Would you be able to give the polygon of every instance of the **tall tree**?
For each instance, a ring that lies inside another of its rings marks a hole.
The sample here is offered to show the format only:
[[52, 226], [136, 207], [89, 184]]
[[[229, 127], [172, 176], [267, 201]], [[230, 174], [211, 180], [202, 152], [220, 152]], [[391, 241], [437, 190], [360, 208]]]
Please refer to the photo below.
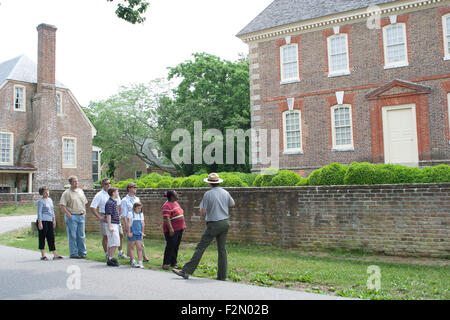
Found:
[[[115, 12], [118, 17], [133, 24], [139, 23], [143, 23], [146, 19], [143, 15], [146, 11], [149, 5], [149, 2], [144, 0], [122, 0], [123, 4], [118, 2], [117, 8]], [[112, 2], [116, 0], [106, 0], [109, 2]]]
[[[192, 150], [194, 150], [193, 142], [194, 132], [194, 121], [201, 121], [203, 132], [211, 128], [219, 130], [224, 135], [223, 148], [223, 164], [194, 164], [194, 155], [191, 153], [191, 164], [184, 163], [178, 167], [187, 175], [203, 169], [210, 171], [239, 171], [246, 172], [250, 171], [249, 156], [249, 143], [246, 144], [245, 153], [245, 164], [237, 164], [237, 148], [235, 148], [233, 156], [235, 160], [233, 164], [225, 164], [227, 156], [225, 144], [227, 139], [226, 134], [226, 129], [241, 129], [245, 131], [250, 128], [250, 102], [249, 67], [247, 58], [242, 58], [234, 62], [223, 60], [216, 56], [205, 53], [195, 53], [192, 60], [187, 61], [169, 69], [168, 80], [177, 79], [182, 80], [173, 93], [174, 98], [162, 97], [157, 111], [158, 115], [159, 143], [162, 151], [167, 158], [171, 157], [172, 150], [178, 142], [171, 141], [171, 133], [177, 129], [186, 129], [191, 133]], [[202, 141], [202, 151], [212, 142]]]
[[102, 161], [112, 164], [136, 155], [147, 164], [154, 167], [158, 167], [165, 171], [168, 168], [162, 166], [167, 163], [162, 162], [152, 153], [152, 149], [156, 147], [156, 140], [159, 136], [156, 129], [157, 125], [156, 111], [161, 97], [167, 95], [168, 87], [164, 80], [156, 79], [147, 84], [139, 84], [121, 87], [118, 93], [103, 101], [93, 102], [84, 110], [87, 115], [97, 130], [97, 135], [94, 139], [93, 144], [102, 148]]

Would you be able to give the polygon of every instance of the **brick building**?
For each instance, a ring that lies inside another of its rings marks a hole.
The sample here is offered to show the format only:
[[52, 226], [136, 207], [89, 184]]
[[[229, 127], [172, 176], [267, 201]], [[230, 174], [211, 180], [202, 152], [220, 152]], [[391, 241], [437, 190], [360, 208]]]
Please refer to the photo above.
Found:
[[21, 192], [37, 191], [38, 187], [44, 184], [53, 189], [60, 189], [67, 183], [67, 178], [71, 175], [77, 175], [82, 187], [92, 187], [92, 160], [93, 154], [92, 139], [97, 132], [82, 110], [79, 104], [69, 89], [55, 79], [56, 27], [42, 23], [37, 27], [38, 35], [38, 65], [25, 56], [20, 56], [0, 64], [0, 192], [12, 192], [15, 187]]
[[[249, 45], [252, 123], [253, 129], [275, 129], [279, 134], [279, 167], [296, 171], [305, 175], [322, 166], [334, 162], [348, 164], [352, 162], [393, 163], [424, 166], [450, 162], [450, 0], [364, 0], [329, 0], [325, 1], [275, 0], [236, 36]], [[261, 162], [264, 157], [259, 141], [260, 137], [256, 136], [256, 144], [252, 151], [254, 172], [269, 166]], [[270, 156], [270, 141], [267, 149]]]

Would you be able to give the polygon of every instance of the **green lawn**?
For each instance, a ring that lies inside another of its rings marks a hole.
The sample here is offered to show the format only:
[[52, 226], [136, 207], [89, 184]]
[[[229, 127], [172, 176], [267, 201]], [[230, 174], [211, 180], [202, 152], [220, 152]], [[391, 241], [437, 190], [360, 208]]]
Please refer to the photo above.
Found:
[[[440, 261], [441, 265], [424, 265], [415, 263], [413, 258], [410, 263], [384, 262], [378, 260], [389, 260], [390, 257], [372, 256], [359, 252], [330, 251], [313, 253], [303, 252], [296, 249], [287, 249], [232, 243], [227, 245], [229, 267], [228, 276], [229, 281], [276, 287], [349, 297], [373, 299], [439, 299], [446, 300], [450, 299], [450, 261], [444, 260]], [[37, 235], [32, 235], [28, 228], [0, 235], [0, 244], [29, 249], [37, 250]], [[217, 251], [214, 243], [206, 251], [194, 276], [206, 278], [216, 278], [217, 264]], [[161, 267], [165, 241], [158, 239], [145, 239], [146, 251], [151, 262], [145, 264], [147, 268], [162, 271]], [[89, 260], [104, 261], [104, 254], [101, 245], [100, 234], [88, 234], [86, 240]], [[372, 265], [377, 265], [381, 270], [381, 291], [368, 290], [366, 285], [368, 277], [367, 268]], [[186, 263], [192, 255], [195, 247], [195, 243], [182, 242], [179, 253], [179, 263]], [[67, 237], [65, 233], [57, 233], [56, 238], [56, 245], [58, 252], [66, 256], [68, 255]], [[129, 261], [121, 260], [121, 264], [129, 265]]]
[[0, 208], [0, 217], [9, 216], [25, 215], [29, 215], [36, 214], [37, 209], [36, 205], [30, 205], [32, 204], [28, 205], [19, 205], [17, 208], [13, 205], [8, 205], [1, 207]]

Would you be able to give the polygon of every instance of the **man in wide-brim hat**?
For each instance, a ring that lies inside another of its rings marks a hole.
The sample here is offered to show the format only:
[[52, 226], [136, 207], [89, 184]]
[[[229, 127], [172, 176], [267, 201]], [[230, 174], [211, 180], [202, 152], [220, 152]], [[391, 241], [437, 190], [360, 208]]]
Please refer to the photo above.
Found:
[[218, 254], [218, 271], [217, 280], [226, 280], [227, 267], [226, 237], [230, 225], [228, 209], [235, 206], [235, 202], [229, 193], [218, 185], [224, 181], [218, 177], [218, 173], [211, 173], [203, 180], [210, 185], [211, 189], [205, 193], [200, 204], [200, 212], [206, 215], [206, 227], [191, 259], [185, 264], [181, 270], [173, 269], [172, 271], [178, 275], [186, 279], [193, 274], [199, 263], [204, 252], [215, 237], [217, 242]]

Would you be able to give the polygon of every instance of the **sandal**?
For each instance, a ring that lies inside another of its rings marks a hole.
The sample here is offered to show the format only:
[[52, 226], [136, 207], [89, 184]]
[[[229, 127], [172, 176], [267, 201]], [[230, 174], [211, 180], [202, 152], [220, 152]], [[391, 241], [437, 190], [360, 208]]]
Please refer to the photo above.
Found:
[[56, 256], [58, 257], [54, 257], [53, 260], [61, 259], [65, 258], [62, 256]]
[[143, 262], [149, 262], [149, 261], [148, 257], [147, 259], [143, 259]]
[[40, 260], [42, 260], [46, 261], [49, 259], [45, 256], [43, 257], [41, 257]]

